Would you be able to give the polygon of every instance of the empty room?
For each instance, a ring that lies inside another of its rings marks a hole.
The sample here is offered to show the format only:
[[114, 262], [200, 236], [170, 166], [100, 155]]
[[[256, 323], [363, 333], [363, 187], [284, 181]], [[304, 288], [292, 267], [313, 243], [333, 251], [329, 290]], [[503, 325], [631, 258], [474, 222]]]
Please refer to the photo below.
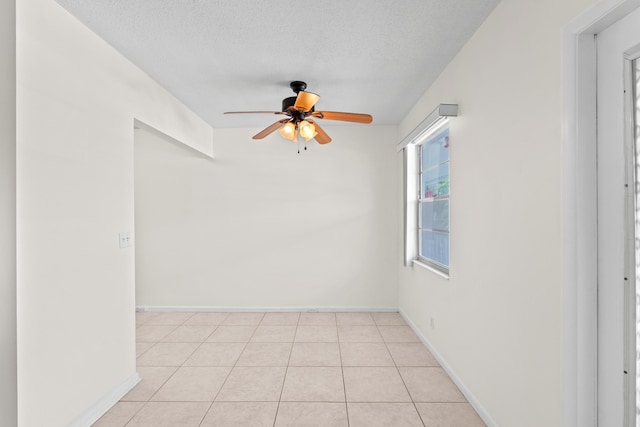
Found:
[[640, 241], [637, 139], [640, 129], [640, 1], [411, 0], [402, 2], [168, 1], [1, 0], [0, 45], [0, 425], [9, 427], [202, 426], [530, 427], [639, 426], [637, 405], [640, 253], [634, 242]]

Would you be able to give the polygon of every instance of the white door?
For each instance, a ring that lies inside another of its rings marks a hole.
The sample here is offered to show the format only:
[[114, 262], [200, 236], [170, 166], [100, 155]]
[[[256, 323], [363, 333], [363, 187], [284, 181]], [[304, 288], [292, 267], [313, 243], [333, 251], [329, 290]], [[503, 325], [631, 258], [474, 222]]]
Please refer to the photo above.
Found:
[[632, 61], [640, 55], [640, 8], [597, 34], [597, 98], [598, 130], [597, 134], [598, 204], [598, 426], [637, 426], [636, 383], [636, 308], [636, 258], [634, 245], [638, 231], [635, 226], [635, 191], [636, 187], [634, 138], [635, 134], [634, 115], [636, 103], [632, 67], [640, 63]]

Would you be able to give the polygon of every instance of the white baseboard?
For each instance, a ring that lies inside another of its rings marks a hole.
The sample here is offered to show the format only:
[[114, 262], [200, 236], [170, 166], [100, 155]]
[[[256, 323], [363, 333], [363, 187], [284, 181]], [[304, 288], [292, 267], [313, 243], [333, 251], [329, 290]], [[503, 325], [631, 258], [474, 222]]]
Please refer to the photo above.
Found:
[[138, 306], [135, 311], [166, 312], [257, 312], [398, 312], [398, 307], [347, 307], [343, 306], [329, 307], [293, 307], [289, 306], [285, 307], [245, 307], [223, 306]]
[[433, 355], [463, 394], [467, 400], [476, 411], [480, 417], [488, 427], [499, 427], [498, 425], [488, 412], [478, 400], [470, 391], [455, 372], [448, 364], [445, 359], [441, 356], [419, 329], [411, 320], [401, 308], [399, 312], [407, 323]]
[[86, 427], [90, 426], [94, 423], [101, 417], [137, 384], [141, 381], [141, 377], [136, 373], [130, 377], [101, 399], [88, 409], [71, 423], [68, 427]]

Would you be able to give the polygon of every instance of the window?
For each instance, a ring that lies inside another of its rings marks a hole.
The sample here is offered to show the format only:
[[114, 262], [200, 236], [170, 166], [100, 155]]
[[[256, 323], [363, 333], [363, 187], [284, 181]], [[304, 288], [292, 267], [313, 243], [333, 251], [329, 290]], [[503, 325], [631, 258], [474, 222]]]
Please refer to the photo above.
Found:
[[449, 240], [450, 227], [449, 223], [450, 191], [449, 124], [449, 118], [458, 116], [458, 104], [440, 104], [423, 121], [397, 144], [397, 152], [403, 151], [403, 159], [404, 179], [403, 183], [404, 221], [404, 266], [409, 267], [418, 264], [449, 278]]
[[449, 269], [449, 205], [450, 187], [449, 172], [450, 168], [449, 149], [449, 129], [445, 121], [417, 146], [418, 152], [417, 160], [418, 182], [417, 186], [419, 190], [418, 201], [418, 238], [417, 259], [447, 274]]

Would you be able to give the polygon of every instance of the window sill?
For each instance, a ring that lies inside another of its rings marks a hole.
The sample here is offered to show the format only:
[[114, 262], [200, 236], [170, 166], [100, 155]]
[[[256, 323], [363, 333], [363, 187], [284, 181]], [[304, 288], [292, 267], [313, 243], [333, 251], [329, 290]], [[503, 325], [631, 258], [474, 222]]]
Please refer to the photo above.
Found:
[[438, 270], [418, 260], [413, 260], [413, 265], [417, 265], [434, 273], [438, 275], [447, 280], [449, 280], [449, 276], [448, 274]]

